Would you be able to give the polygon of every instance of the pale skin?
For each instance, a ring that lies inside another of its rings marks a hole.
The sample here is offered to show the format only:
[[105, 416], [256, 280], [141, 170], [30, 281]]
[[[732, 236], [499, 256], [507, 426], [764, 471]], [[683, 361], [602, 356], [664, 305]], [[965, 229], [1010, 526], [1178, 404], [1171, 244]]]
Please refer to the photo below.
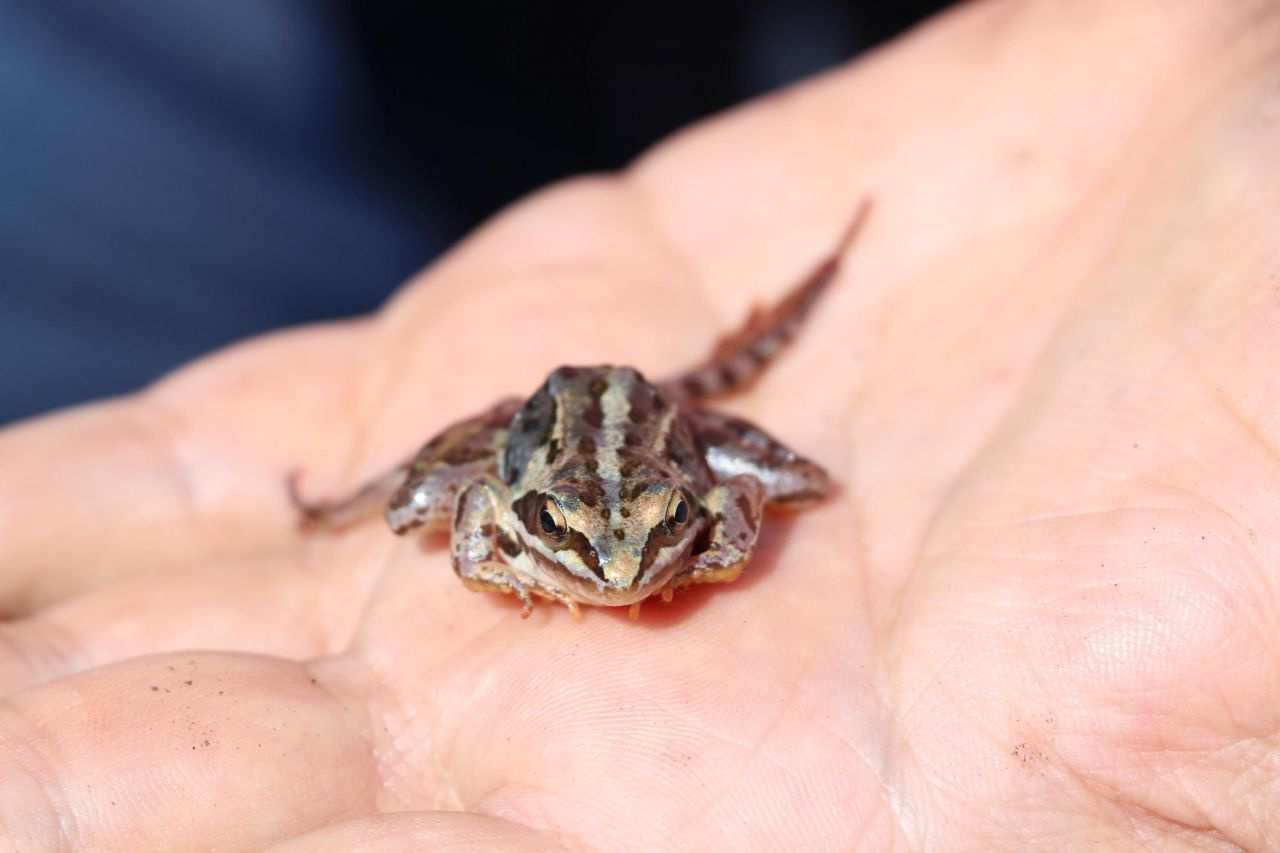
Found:
[[[269, 336], [214, 355], [131, 397], [35, 420], [0, 432], [0, 690], [0, 821], [18, 849], [282, 849], [779, 848], [1265, 848], [1280, 845], [1280, 380], [1280, 5], [1254, 2], [1072, 2], [969, 5], [862, 61], [679, 134], [618, 176], [570, 182], [515, 205], [409, 284], [374, 317]], [[396, 538], [377, 522], [334, 536], [302, 537], [282, 485], [286, 471], [303, 464], [309, 488], [338, 494], [388, 467], [441, 427], [510, 394], [528, 393], [557, 363], [627, 362], [658, 376], [680, 369], [820, 256], [866, 192], [878, 200], [874, 218], [805, 331], [751, 392], [726, 404], [827, 467], [838, 489], [825, 504], [763, 531], [760, 552], [736, 583], [693, 588], [629, 621], [624, 611], [539, 607], [526, 622], [512, 598], [467, 591], [453, 574], [444, 542]]]

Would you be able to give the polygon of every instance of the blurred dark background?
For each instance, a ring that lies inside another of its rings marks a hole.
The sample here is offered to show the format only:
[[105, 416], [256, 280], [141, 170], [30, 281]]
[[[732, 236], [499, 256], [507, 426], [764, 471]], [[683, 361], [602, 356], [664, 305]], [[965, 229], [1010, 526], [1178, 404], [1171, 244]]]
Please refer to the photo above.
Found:
[[444, 4], [321, 0], [0, 0], [0, 423], [84, 400], [132, 390], [202, 352], [267, 328], [372, 310], [401, 282], [484, 218], [533, 188], [569, 174], [619, 167], [671, 131], [712, 112], [848, 59], [948, 3], [785, 0]]

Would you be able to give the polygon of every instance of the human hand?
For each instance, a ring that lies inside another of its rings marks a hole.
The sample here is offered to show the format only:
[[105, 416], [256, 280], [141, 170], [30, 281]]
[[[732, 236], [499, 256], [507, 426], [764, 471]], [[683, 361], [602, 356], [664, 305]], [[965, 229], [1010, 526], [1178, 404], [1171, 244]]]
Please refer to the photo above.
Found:
[[[529, 847], [942, 847], [1275, 845], [1280, 633], [1280, 396], [1274, 376], [1280, 306], [1275, 4], [986, 4], [964, 7], [868, 59], [680, 134], [620, 176], [571, 182], [529, 199], [482, 229], [368, 319], [270, 335], [200, 361], [136, 396], [36, 420], [0, 433], [0, 603], [13, 618], [0, 633], [0, 820], [17, 848], [254, 848], [294, 838], [292, 849]], [[508, 393], [527, 393], [558, 363], [626, 362], [660, 377], [694, 361], [755, 302], [775, 297], [822, 256], [861, 196], [871, 192], [877, 211], [804, 331], [749, 394], [726, 403], [831, 470], [839, 493], [789, 522], [766, 524], [761, 552], [736, 584], [694, 589], [630, 622], [623, 612], [587, 609], [581, 623], [544, 604], [525, 622], [511, 599], [467, 592], [449, 570], [447, 550], [366, 525], [337, 536], [301, 536], [283, 492], [286, 471], [303, 465], [308, 493], [339, 493], [401, 458], [435, 430]]]

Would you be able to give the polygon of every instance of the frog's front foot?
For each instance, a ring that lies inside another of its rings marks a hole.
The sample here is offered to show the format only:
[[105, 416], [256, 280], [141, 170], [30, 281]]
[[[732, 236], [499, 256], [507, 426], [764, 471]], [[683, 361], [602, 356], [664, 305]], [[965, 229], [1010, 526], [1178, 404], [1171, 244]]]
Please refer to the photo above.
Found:
[[735, 581], [754, 552], [760, 528], [765, 492], [760, 481], [749, 475], [738, 475], [711, 489], [704, 499], [704, 504], [712, 519], [709, 543], [705, 550], [694, 558], [686, 569], [674, 577], [662, 592], [663, 601], [668, 600], [668, 594], [672, 589], [693, 584]]
[[496, 591], [515, 595], [522, 603], [521, 618], [526, 620], [532, 614], [535, 604], [534, 595], [556, 601], [566, 606], [573, 620], [578, 621], [581, 617], [580, 607], [576, 601], [564, 594], [550, 589], [528, 586], [512, 573], [506, 565], [498, 562], [488, 562], [469, 566], [465, 569], [458, 569], [458, 573], [467, 587], [474, 591]]
[[502, 563], [482, 563], [470, 565], [465, 571], [458, 569], [455, 560], [455, 568], [466, 587], [474, 591], [496, 591], [515, 595], [522, 604], [521, 618], [526, 619], [533, 613], [534, 602], [529, 590], [513, 578]]
[[528, 618], [534, 608], [531, 592], [497, 555], [497, 509], [501, 501], [509, 495], [501, 485], [485, 478], [469, 484], [458, 497], [451, 538], [451, 552], [453, 568], [465, 585], [474, 591], [497, 591], [513, 594], [520, 599], [522, 606], [522, 618]]
[[534, 610], [534, 595], [563, 603], [575, 620], [580, 619], [580, 610], [577, 602], [566, 593], [526, 578], [502, 560], [501, 555], [518, 555], [521, 549], [499, 508], [510, 503], [510, 492], [503, 486], [487, 477], [473, 482], [464, 489], [458, 500], [451, 540], [453, 567], [466, 586], [474, 591], [497, 591], [515, 595], [522, 603], [521, 617], [527, 619]]

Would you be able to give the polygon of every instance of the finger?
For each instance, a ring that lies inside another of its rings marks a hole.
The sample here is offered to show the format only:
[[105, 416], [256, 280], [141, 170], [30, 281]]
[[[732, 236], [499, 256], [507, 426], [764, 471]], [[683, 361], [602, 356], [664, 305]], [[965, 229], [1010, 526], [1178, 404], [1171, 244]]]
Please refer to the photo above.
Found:
[[[0, 432], [0, 578], [0, 614], [20, 614], [116, 577], [151, 572], [162, 566], [195, 565], [201, 557], [233, 557], [297, 541], [294, 516], [285, 499], [284, 471], [301, 460], [329, 458], [343, 444], [332, 439], [342, 419], [333, 412], [349, 399], [353, 360], [348, 352], [366, 337], [356, 324], [264, 338], [197, 363], [147, 392], [23, 423]], [[299, 362], [325, 375], [325, 386], [299, 381]]]
[[332, 667], [312, 671], [302, 665], [259, 656], [192, 653], [132, 660], [15, 694], [0, 708], [0, 825], [16, 849], [207, 849], [212, 838], [228, 849], [254, 848], [372, 810], [379, 790], [360, 703]]
[[0, 560], [7, 570], [0, 576], [0, 601], [8, 612], [23, 612], [38, 603], [114, 576], [131, 559], [179, 557], [194, 533], [187, 485], [168, 448], [167, 423], [138, 401], [116, 401], [34, 421], [0, 432], [0, 529]]
[[0, 625], [0, 695], [56, 678], [133, 657], [192, 648], [259, 653], [299, 660], [336, 653], [347, 644], [381, 565], [376, 555], [351, 557], [368, 536], [353, 534], [324, 561], [299, 563], [292, 555], [210, 562], [197, 568], [175, 567], [173, 571], [132, 576], [62, 601], [20, 620]]
[[565, 842], [520, 824], [496, 817], [462, 812], [402, 812], [360, 818], [326, 827], [270, 848], [269, 853], [323, 853], [338, 850], [354, 853], [378, 853], [382, 851], [429, 850], [445, 853], [452, 851], [552, 851], [565, 849]]

